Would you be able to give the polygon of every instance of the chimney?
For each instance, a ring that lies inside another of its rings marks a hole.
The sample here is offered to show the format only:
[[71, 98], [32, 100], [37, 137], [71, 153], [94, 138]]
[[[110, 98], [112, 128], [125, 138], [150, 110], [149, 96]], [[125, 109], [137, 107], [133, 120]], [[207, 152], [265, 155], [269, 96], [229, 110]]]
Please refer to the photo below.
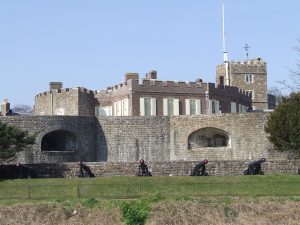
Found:
[[1, 114], [4, 116], [6, 116], [10, 114], [10, 102], [9, 104], [8, 99], [4, 99], [4, 101], [1, 105]]
[[125, 74], [125, 81], [127, 81], [131, 79], [134, 80], [139, 80], [139, 73], [131, 73], [129, 72]]
[[49, 88], [50, 90], [57, 89], [62, 89], [63, 87], [63, 83], [61, 82], [50, 82], [49, 84]]
[[157, 79], [157, 71], [153, 70], [151, 70], [146, 74], [146, 78], [149, 79]]

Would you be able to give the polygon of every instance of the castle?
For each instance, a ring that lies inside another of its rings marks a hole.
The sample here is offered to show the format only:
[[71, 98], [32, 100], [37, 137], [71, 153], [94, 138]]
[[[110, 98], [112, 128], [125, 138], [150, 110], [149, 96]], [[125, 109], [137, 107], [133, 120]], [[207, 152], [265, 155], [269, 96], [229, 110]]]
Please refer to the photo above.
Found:
[[108, 88], [102, 91], [93, 91], [83, 88], [62, 88], [62, 82], [51, 82], [49, 91], [36, 95], [35, 100], [34, 116], [1, 117], [0, 120], [37, 134], [36, 144], [30, 149], [18, 155], [19, 160], [26, 163], [90, 161], [115, 162], [132, 162], [142, 158], [151, 162], [197, 160], [205, 158], [212, 160], [249, 160], [256, 159], [262, 156], [275, 159], [286, 157], [284, 154], [275, 152], [264, 131], [264, 125], [267, 119], [267, 113], [259, 112], [245, 112], [252, 107], [261, 111], [268, 108], [266, 63], [261, 59], [230, 63], [229, 82], [224, 83], [224, 65], [217, 65], [217, 84], [206, 83], [199, 79], [194, 82], [157, 81], [157, 72], [152, 69], [140, 83], [138, 73], [126, 73], [125, 82]]
[[204, 83], [200, 78], [194, 82], [187, 82], [165, 81], [157, 80], [157, 72], [152, 70], [139, 82], [139, 73], [126, 73], [124, 83], [112, 86], [102, 91], [92, 91], [85, 88], [62, 88], [62, 83], [58, 82], [51, 82], [49, 91], [38, 94], [35, 98], [35, 114], [40, 115], [82, 115], [89, 116], [94, 115], [99, 117], [106, 116], [165, 116], [215, 114], [224, 113], [241, 113], [252, 107], [257, 110], [265, 110], [271, 107], [268, 100], [267, 89], [267, 73], [266, 64], [261, 58], [251, 60], [247, 60], [243, 62], [234, 62], [230, 63], [230, 81], [229, 85], [224, 85], [224, 65], [218, 65], [217, 68], [216, 84], [210, 83]]

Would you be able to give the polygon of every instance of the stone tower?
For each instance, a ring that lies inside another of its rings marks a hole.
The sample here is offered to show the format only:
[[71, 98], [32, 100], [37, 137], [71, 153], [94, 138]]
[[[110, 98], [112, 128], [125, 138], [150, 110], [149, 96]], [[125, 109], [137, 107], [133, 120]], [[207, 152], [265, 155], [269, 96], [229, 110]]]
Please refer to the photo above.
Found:
[[[261, 58], [253, 59], [252, 60], [248, 59], [243, 61], [235, 61], [229, 62], [229, 71], [228, 69], [229, 77], [229, 86], [235, 86], [248, 92], [252, 93], [252, 105], [253, 109], [260, 110], [264, 110], [268, 109], [267, 81], [267, 67], [266, 63]], [[225, 85], [225, 64], [218, 64], [216, 71], [216, 84]]]

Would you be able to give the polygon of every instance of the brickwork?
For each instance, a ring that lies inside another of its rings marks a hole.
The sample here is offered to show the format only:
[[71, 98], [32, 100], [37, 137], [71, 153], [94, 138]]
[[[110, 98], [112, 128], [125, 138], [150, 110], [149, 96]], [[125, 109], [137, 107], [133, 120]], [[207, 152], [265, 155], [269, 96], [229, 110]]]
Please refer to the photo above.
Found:
[[[20, 127], [21, 129], [29, 131], [30, 134], [36, 134], [36, 143], [24, 152], [18, 153], [18, 161], [29, 163], [37, 163], [44, 162], [48, 163], [55, 162], [63, 162], [83, 160], [88, 161], [95, 161], [96, 155], [96, 151], [95, 147], [96, 139], [95, 133], [96, 121], [95, 117], [83, 117], [75, 116], [77, 117], [67, 116], [10, 116], [8, 117], [0, 117], [0, 120], [9, 124]], [[50, 132], [64, 130], [71, 132], [76, 136], [76, 146], [78, 148], [73, 151], [41, 151], [41, 145], [43, 137]]]
[[[265, 157], [270, 160], [280, 160], [293, 158], [293, 155], [274, 151], [272, 144], [268, 140], [264, 128], [268, 114], [266, 113], [245, 113], [243, 114], [226, 114], [193, 116], [153, 117], [109, 117], [97, 118], [93, 116], [18, 116], [0, 117], [0, 120], [37, 134], [36, 143], [29, 149], [19, 154], [17, 159], [23, 162], [30, 163], [49, 162], [92, 161], [117, 162], [130, 162], [137, 161], [141, 158], [151, 162], [187, 160], [192, 161], [207, 158], [211, 160], [253, 160], [258, 158]], [[228, 136], [228, 144], [220, 147], [200, 147], [194, 144], [193, 148], [189, 148], [189, 142], [192, 135], [204, 128], [215, 128]], [[44, 137], [54, 131], [68, 132], [74, 135], [74, 143], [75, 149], [69, 151], [68, 149], [63, 150], [57, 149], [42, 151], [42, 141]]]
[[138, 161], [141, 157], [149, 161], [164, 161], [170, 158], [169, 154], [170, 150], [169, 144], [170, 142], [169, 132], [170, 126], [170, 121], [169, 117], [119, 117], [115, 118], [112, 117], [108, 118], [98, 118], [100, 127], [96, 133], [100, 132], [98, 147], [100, 155], [99, 160], [105, 159], [105, 148], [108, 147], [107, 161], [114, 162]]
[[54, 89], [50, 91], [41, 93], [35, 96], [35, 104], [34, 113], [37, 115], [69, 115], [73, 116], [74, 115], [95, 115], [95, 110], [96, 100], [94, 97], [94, 92], [93, 92], [84, 88], [77, 87], [79, 88]]
[[[266, 62], [259, 58], [252, 60], [246, 60], [242, 62], [233, 62], [235, 61], [229, 63], [230, 85], [237, 87], [246, 91], [253, 91], [252, 105], [257, 109], [268, 109], [267, 85], [267, 71]], [[217, 65], [216, 78], [216, 83], [220, 85], [220, 77], [225, 75], [225, 64], [220, 64], [222, 65]], [[251, 82], [246, 82], [246, 75], [252, 75]]]
[[[138, 169], [138, 162], [125, 163], [119, 162], [120, 163], [98, 162], [88, 162], [87, 164], [95, 175], [96, 177], [119, 176], [136, 176]], [[146, 162], [147, 165], [153, 176], [189, 176], [193, 167], [198, 161], [177, 161], [175, 162], [165, 161], [163, 162]], [[40, 177], [63, 177], [67, 178], [74, 177], [78, 177], [79, 173], [79, 169], [76, 163], [66, 163], [62, 164], [34, 164], [30, 165], [39, 176]], [[244, 170], [246, 169], [250, 161], [210, 161], [206, 166], [207, 171], [210, 176], [242, 175]], [[284, 160], [278, 161], [267, 161], [261, 164], [262, 166], [262, 170], [267, 174], [296, 174], [300, 164], [299, 160], [294, 161]], [[0, 172], [5, 167], [0, 166]]]
[[[179, 115], [186, 115], [185, 99], [200, 99], [201, 103], [201, 113], [207, 115], [209, 106], [208, 101], [210, 99], [218, 100], [222, 108], [222, 112], [227, 113], [231, 113], [231, 101], [243, 105], [247, 107], [250, 106], [251, 99], [245, 92], [235, 87], [228, 87], [224, 88], [220, 86], [216, 87], [211, 83], [203, 83], [199, 79], [197, 82], [167, 81], [145, 78], [139, 83], [138, 75], [134, 74], [134, 79], [127, 80], [123, 83], [110, 87], [104, 91], [91, 91], [84, 88], [58, 89], [54, 89], [48, 92], [38, 94], [35, 98], [35, 115], [95, 115], [95, 106], [112, 106], [112, 114], [116, 116], [114, 104], [119, 101], [128, 99], [128, 115], [135, 116], [140, 116], [140, 98], [147, 97], [156, 98], [156, 116], [163, 116], [163, 98], [170, 98], [179, 99]], [[153, 74], [149, 77], [156, 77]]]

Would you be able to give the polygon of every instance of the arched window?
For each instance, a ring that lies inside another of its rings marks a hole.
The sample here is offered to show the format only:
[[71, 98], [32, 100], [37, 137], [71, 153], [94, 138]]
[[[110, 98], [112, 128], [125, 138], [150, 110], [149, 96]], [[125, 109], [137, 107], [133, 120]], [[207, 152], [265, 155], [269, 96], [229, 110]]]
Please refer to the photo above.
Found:
[[229, 136], [227, 132], [217, 128], [207, 127], [196, 131], [189, 135], [188, 142], [188, 149], [198, 148], [215, 147], [225, 147], [229, 145]]
[[41, 150], [44, 151], [75, 151], [77, 148], [77, 142], [75, 134], [65, 130], [58, 130], [47, 133], [42, 139], [41, 146]]

